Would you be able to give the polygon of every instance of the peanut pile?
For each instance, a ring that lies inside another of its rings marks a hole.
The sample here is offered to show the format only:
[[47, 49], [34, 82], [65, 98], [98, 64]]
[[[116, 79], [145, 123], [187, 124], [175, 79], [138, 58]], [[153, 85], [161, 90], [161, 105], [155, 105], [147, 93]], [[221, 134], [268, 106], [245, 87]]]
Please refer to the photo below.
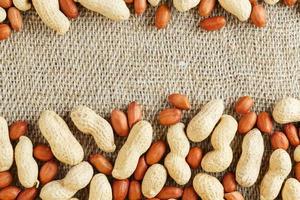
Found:
[[[137, 16], [142, 14], [146, 11], [148, 4], [157, 7], [155, 15], [154, 23], [158, 30], [159, 29], [165, 28], [168, 24], [171, 18], [171, 8], [170, 4], [160, 3], [160, 0], [146, 0], [50, 0], [52, 1], [44, 0], [14, 0], [0, 0], [0, 40], [4, 40], [9, 38], [13, 30], [15, 31], [19, 31], [23, 28], [22, 15], [21, 13], [31, 9], [32, 5], [44, 23], [59, 34], [63, 35], [69, 30], [70, 24], [70, 19], [76, 19], [79, 15], [77, 2], [89, 10], [100, 13], [106, 17], [116, 21], [127, 20], [130, 16], [130, 12], [129, 8], [133, 7], [134, 12]], [[215, 0], [173, 0], [173, 6], [180, 12], [185, 12], [197, 6], [199, 15], [204, 18], [200, 20], [199, 26], [206, 31], [213, 31], [221, 29], [226, 25], [226, 18], [223, 16], [211, 16], [212, 11], [216, 7], [217, 1]], [[267, 22], [267, 17], [263, 5], [258, 3], [257, 0], [219, 0], [220, 5], [227, 11], [235, 16], [241, 21], [246, 21], [250, 18], [251, 22], [257, 27], [265, 27]], [[297, 0], [283, 0], [284, 4], [291, 7], [295, 5]], [[272, 5], [276, 4], [280, 0], [265, 0], [265, 3]]]
[[[65, 121], [53, 111], [46, 110], [41, 113], [38, 124], [41, 133], [49, 144], [33, 144], [27, 135], [29, 123], [23, 120], [15, 121], [9, 126], [4, 118], [0, 117], [0, 200], [33, 200], [39, 195], [42, 200], [65, 199], [73, 199], [77, 192], [89, 185], [89, 200], [128, 200], [149, 199], [156, 200], [171, 199], [196, 200], [200, 198], [206, 200], [244, 200], [242, 193], [238, 191], [238, 187], [250, 187], [257, 183], [265, 147], [262, 132], [269, 135], [273, 151], [269, 159], [269, 168], [260, 183], [260, 199], [272, 200], [277, 198], [281, 190], [282, 200], [300, 200], [300, 132], [293, 123], [300, 121], [300, 101], [290, 97], [282, 99], [275, 104], [272, 116], [267, 112], [261, 112], [257, 114], [251, 110], [255, 101], [249, 96], [240, 97], [235, 104], [235, 111], [239, 117], [238, 123], [234, 117], [223, 113], [225, 108], [222, 99], [212, 100], [204, 105], [198, 113], [191, 119], [186, 128], [184, 124], [180, 122], [184, 111], [192, 108], [187, 96], [175, 93], [168, 96], [167, 100], [171, 106], [160, 111], [158, 115], [158, 122], [164, 126], [168, 126], [166, 141], [160, 140], [153, 141], [153, 132], [152, 125], [143, 118], [142, 106], [135, 100], [128, 105], [126, 113], [119, 109], [112, 109], [110, 123], [86, 106], [76, 106], [71, 112], [70, 117], [77, 128], [83, 133], [92, 136], [99, 149], [104, 152], [115, 152], [115, 134], [121, 137], [126, 137], [126, 141], [120, 149], [114, 162], [100, 153], [93, 153], [88, 157], [88, 161], [84, 161], [84, 151], [81, 145], [73, 135]], [[234, 172], [226, 172], [221, 181], [208, 173], [225, 172], [232, 163], [234, 153], [230, 145], [237, 132], [243, 136], [242, 152]], [[190, 147], [190, 142], [198, 143], [206, 140], [210, 136], [212, 150], [206, 153], [198, 146]], [[63, 179], [56, 179], [59, 169], [59, 163], [72, 166]], [[290, 145], [295, 148], [293, 158], [296, 163], [294, 167], [294, 178], [287, 178], [292, 170], [292, 163], [291, 158], [287, 151]], [[18, 181], [23, 188], [17, 187], [10, 170], [14, 160], [17, 168]], [[176, 182], [178, 186], [165, 186], [168, 176]], [[192, 178], [192, 170], [200, 168], [204, 171]], [[274, 129], [275, 123], [273, 119], [278, 123], [283, 125], [283, 130]], [[193, 178], [192, 185], [186, 184]], [[112, 177], [113, 180], [111, 184], [108, 177]]]

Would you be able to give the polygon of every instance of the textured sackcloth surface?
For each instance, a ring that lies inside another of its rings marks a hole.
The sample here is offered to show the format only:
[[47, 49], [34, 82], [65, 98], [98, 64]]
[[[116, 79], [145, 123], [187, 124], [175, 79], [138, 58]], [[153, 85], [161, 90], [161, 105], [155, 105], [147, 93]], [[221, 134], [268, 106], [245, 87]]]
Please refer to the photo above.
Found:
[[[275, 100], [285, 96], [299, 97], [300, 41], [300, 19], [299, 6], [288, 8], [280, 4], [275, 6], [267, 6], [269, 20], [267, 28], [258, 29], [247, 23], [241, 23], [234, 17], [227, 15], [228, 25], [221, 31], [207, 33], [200, 30], [197, 26], [199, 19], [195, 9], [182, 14], [172, 9], [172, 20], [167, 29], [158, 31], [153, 26], [154, 8], [149, 8], [142, 17], [131, 16], [130, 20], [118, 23], [106, 19], [100, 15], [82, 8], [79, 18], [71, 24], [70, 32], [63, 36], [58, 36], [43, 24], [34, 11], [27, 12], [24, 17], [24, 30], [19, 33], [14, 33], [11, 39], [0, 43], [0, 67], [1, 106], [0, 113], [10, 122], [19, 119], [25, 119], [30, 121], [29, 137], [36, 143], [45, 142], [38, 129], [37, 122], [40, 112], [46, 109], [53, 109], [63, 117], [76, 137], [84, 147], [86, 158], [90, 153], [99, 151], [92, 138], [79, 132], [70, 120], [70, 111], [74, 106], [82, 104], [89, 106], [108, 120], [112, 108], [124, 109], [131, 100], [138, 100], [144, 106], [144, 118], [152, 122], [156, 139], [161, 138], [165, 139], [166, 128], [158, 125], [156, 118], [159, 110], [169, 106], [165, 98], [172, 92], [180, 92], [188, 95], [192, 104], [192, 110], [185, 113], [182, 121], [186, 124], [207, 101], [216, 98], [222, 98], [226, 104], [226, 113], [233, 114], [233, 104], [237, 97], [247, 94], [253, 96], [255, 100], [254, 110], [258, 112], [263, 110], [271, 111]], [[264, 136], [266, 147], [258, 185], [248, 188], [238, 188], [247, 199], [259, 199], [259, 183], [267, 168], [271, 150], [268, 137]], [[232, 143], [235, 158], [227, 171], [234, 170], [241, 152], [242, 136], [237, 135]], [[201, 143], [191, 143], [192, 146], [200, 146], [207, 151], [211, 148], [209, 139]], [[84, 189], [75, 195], [81, 199], [88, 199], [88, 190]], [[61, 164], [59, 178], [64, 176], [68, 167]], [[116, 142], [119, 150], [125, 139], [116, 137]], [[225, 13], [219, 6], [216, 14]], [[217, 177], [221, 178], [224, 173], [217, 173]], [[117, 154], [106, 154], [112, 158]], [[170, 178], [168, 184], [174, 184]], [[193, 172], [198, 173], [200, 169]]]

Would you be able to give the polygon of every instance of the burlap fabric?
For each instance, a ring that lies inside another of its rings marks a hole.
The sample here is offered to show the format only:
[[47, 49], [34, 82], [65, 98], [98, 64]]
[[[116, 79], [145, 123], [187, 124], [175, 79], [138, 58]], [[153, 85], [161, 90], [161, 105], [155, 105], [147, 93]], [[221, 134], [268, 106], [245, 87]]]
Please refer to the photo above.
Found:
[[[187, 123], [206, 101], [216, 98], [222, 98], [226, 104], [226, 113], [233, 114], [233, 103], [238, 96], [248, 94], [255, 98], [255, 111], [271, 111], [273, 104], [277, 99], [287, 95], [299, 98], [300, 40], [300, 21], [299, 5], [292, 9], [280, 5], [267, 7], [268, 15], [268, 28], [258, 29], [247, 23], [240, 23], [233, 17], [227, 14], [228, 24], [222, 31], [207, 33], [200, 30], [197, 26], [199, 18], [195, 10], [183, 14], [172, 9], [172, 20], [167, 29], [158, 31], [153, 26], [154, 8], [150, 8], [142, 17], [131, 16], [130, 20], [118, 23], [105, 19], [101, 15], [82, 9], [79, 19], [72, 22], [70, 31], [65, 36], [59, 36], [45, 26], [33, 11], [27, 12], [24, 18], [24, 32], [14, 33], [11, 39], [0, 43], [0, 58], [1, 114], [10, 122], [17, 119], [26, 119], [30, 121], [29, 137], [36, 143], [45, 141], [38, 130], [37, 121], [40, 111], [51, 108], [64, 117], [73, 133], [84, 147], [86, 156], [93, 152], [99, 152], [92, 138], [81, 133], [76, 129], [70, 119], [69, 113], [74, 106], [82, 104], [89, 106], [108, 119], [113, 108], [125, 109], [130, 100], [138, 100], [144, 107], [144, 118], [152, 122], [156, 139], [161, 138], [165, 139], [166, 128], [157, 124], [157, 114], [159, 110], [169, 106], [166, 101], [167, 95], [172, 92], [180, 92], [188, 95], [192, 103], [192, 110], [184, 113], [183, 123]], [[241, 151], [242, 136], [237, 135], [232, 144], [234, 151], [234, 159], [229, 170], [234, 170]], [[266, 148], [258, 184], [266, 171], [271, 150], [268, 137], [264, 136]], [[247, 199], [259, 199], [259, 184], [250, 188], [238, 188]], [[194, 144], [208, 151], [211, 147], [208, 138], [205, 142]], [[88, 199], [88, 190], [86, 189], [75, 194], [81, 199]], [[125, 139], [116, 137], [117, 153]], [[63, 177], [69, 167], [61, 165], [59, 177]], [[218, 7], [218, 13], [226, 13]], [[113, 158], [117, 154], [106, 154]], [[215, 175], [220, 178], [223, 172]], [[174, 185], [170, 178], [168, 184]], [[193, 172], [198, 173], [200, 169]]]

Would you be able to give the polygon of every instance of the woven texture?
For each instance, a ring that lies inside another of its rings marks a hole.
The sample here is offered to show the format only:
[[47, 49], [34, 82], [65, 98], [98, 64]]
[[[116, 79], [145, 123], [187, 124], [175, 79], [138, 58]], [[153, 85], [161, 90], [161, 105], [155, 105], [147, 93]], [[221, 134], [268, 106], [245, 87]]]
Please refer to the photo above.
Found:
[[[197, 26], [199, 19], [195, 9], [185, 13], [180, 13], [173, 9], [171, 22], [167, 29], [157, 31], [153, 26], [154, 8], [149, 8], [142, 17], [131, 16], [130, 20], [118, 23], [106, 19], [100, 15], [81, 8], [80, 18], [72, 22], [70, 30], [65, 36], [58, 36], [43, 24], [34, 11], [27, 12], [24, 17], [24, 31], [13, 34], [11, 39], [0, 43], [0, 68], [1, 106], [0, 113], [10, 122], [19, 119], [29, 120], [30, 124], [29, 136], [34, 143], [45, 142], [38, 129], [37, 122], [40, 112], [46, 109], [52, 109], [64, 117], [76, 137], [84, 147], [86, 156], [93, 152], [99, 152], [92, 138], [79, 132], [70, 120], [70, 111], [74, 106], [82, 104], [89, 106], [108, 120], [113, 108], [125, 109], [129, 101], [136, 100], [143, 104], [144, 118], [152, 122], [156, 139], [161, 138], [165, 139], [166, 128], [157, 124], [157, 114], [159, 110], [169, 106], [166, 101], [167, 95], [173, 92], [180, 92], [188, 95], [192, 104], [192, 110], [185, 113], [182, 121], [186, 124], [207, 101], [216, 98], [222, 98], [226, 104], [226, 113], [234, 115], [233, 104], [237, 97], [247, 94], [255, 98], [255, 111], [271, 111], [275, 100], [285, 96], [299, 97], [300, 65], [300, 19], [299, 6], [291, 8], [279, 5], [271, 7], [266, 5], [269, 19], [267, 28], [258, 29], [247, 23], [242, 23], [227, 13], [228, 24], [223, 30], [209, 33], [201, 31]], [[242, 136], [237, 135], [232, 143], [234, 151], [234, 159], [228, 171], [234, 170], [241, 152]], [[271, 150], [268, 137], [264, 136], [266, 148], [258, 184], [266, 171]], [[259, 184], [250, 188], [238, 188], [247, 199], [259, 199]], [[208, 151], [211, 147], [208, 139], [201, 143], [194, 144]], [[88, 190], [84, 189], [75, 195], [81, 199], [88, 199]], [[117, 153], [125, 139], [116, 137]], [[63, 177], [69, 167], [61, 165], [59, 177]], [[215, 14], [226, 14], [219, 6]], [[221, 178], [224, 173], [217, 173], [217, 177]], [[117, 154], [105, 154], [113, 158]], [[168, 184], [174, 185], [170, 178]], [[200, 169], [193, 172], [198, 173]]]

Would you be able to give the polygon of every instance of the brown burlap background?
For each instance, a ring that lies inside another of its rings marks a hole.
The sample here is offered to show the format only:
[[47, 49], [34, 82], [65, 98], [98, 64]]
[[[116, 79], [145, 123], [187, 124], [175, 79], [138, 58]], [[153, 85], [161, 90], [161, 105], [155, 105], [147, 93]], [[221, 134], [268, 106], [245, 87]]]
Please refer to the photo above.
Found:
[[[75, 106], [81, 104], [89, 106], [108, 119], [112, 108], [125, 108], [130, 101], [136, 100], [144, 105], [144, 118], [151, 121], [154, 127], [156, 138], [165, 138], [166, 129], [158, 124], [156, 119], [158, 111], [169, 106], [166, 102], [167, 95], [172, 92], [180, 92], [189, 95], [193, 107], [191, 111], [185, 113], [183, 121], [185, 124], [209, 99], [222, 98], [227, 106], [226, 113], [233, 114], [233, 103], [238, 96], [247, 94], [253, 96], [256, 101], [254, 109], [258, 112], [263, 110], [271, 111], [274, 102], [279, 98], [289, 95], [299, 98], [300, 40], [300, 21], [299, 6], [290, 9], [280, 4], [272, 7], [267, 5], [268, 17], [268, 28], [258, 29], [247, 23], [240, 23], [233, 17], [227, 14], [228, 24], [222, 31], [207, 33], [200, 30], [197, 26], [199, 19], [195, 9], [182, 14], [172, 9], [172, 20], [167, 29], [158, 31], [153, 26], [154, 8], [150, 8], [142, 17], [131, 16], [130, 20], [118, 23], [105, 19], [100, 15], [81, 8], [81, 14], [78, 20], [72, 22], [70, 31], [65, 36], [58, 36], [43, 24], [34, 11], [27, 12], [24, 17], [24, 31], [13, 34], [11, 39], [0, 43], [0, 58], [1, 114], [10, 122], [19, 119], [25, 119], [30, 121], [29, 135], [34, 143], [45, 142], [37, 127], [37, 120], [41, 111], [47, 109], [53, 109], [64, 117], [76, 137], [84, 147], [86, 155], [98, 151], [92, 138], [82, 134], [75, 128], [70, 119], [69, 112]], [[230, 170], [234, 170], [241, 151], [242, 136], [237, 135], [232, 144], [235, 154]], [[247, 199], [259, 199], [259, 189], [258, 184], [250, 188], [238, 188]], [[269, 138], [265, 136], [266, 149], [260, 176], [259, 183], [268, 166], [268, 160], [271, 152]], [[87, 199], [89, 190], [85, 189], [75, 195], [81, 199]], [[207, 150], [211, 148], [208, 139], [204, 142], [195, 144]], [[59, 177], [63, 177], [68, 167], [61, 165]], [[118, 151], [125, 139], [116, 137]], [[219, 6], [216, 12], [225, 13]], [[223, 173], [215, 174], [220, 178]], [[167, 184], [175, 184], [170, 180]]]

